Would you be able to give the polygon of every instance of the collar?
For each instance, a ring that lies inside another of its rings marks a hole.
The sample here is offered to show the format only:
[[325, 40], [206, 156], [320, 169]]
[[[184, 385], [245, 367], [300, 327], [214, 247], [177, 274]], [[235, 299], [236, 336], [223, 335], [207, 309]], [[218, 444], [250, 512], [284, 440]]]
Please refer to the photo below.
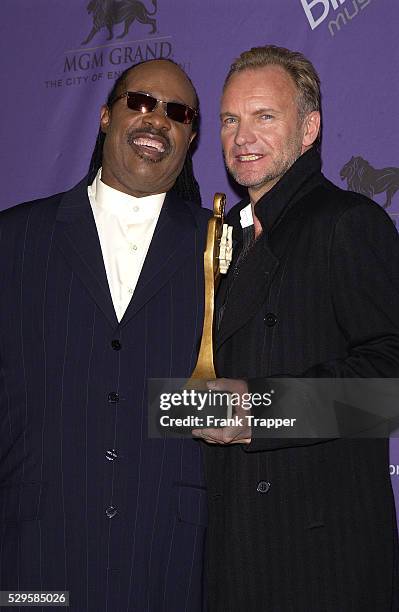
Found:
[[313, 188], [315, 183], [320, 181], [321, 175], [321, 159], [318, 151], [313, 147], [300, 156], [278, 182], [256, 203], [255, 208], [256, 215], [262, 224], [263, 229], [269, 230], [274, 227], [282, 214], [286, 210]]
[[[56, 215], [57, 222], [64, 224], [85, 223], [88, 219], [94, 232], [97, 233], [93, 211], [88, 196], [88, 187], [90, 186], [87, 175], [76, 185], [64, 193], [59, 194], [60, 198]], [[166, 193], [159, 218], [160, 222], [165, 223], [171, 220], [181, 232], [190, 229], [193, 225], [196, 227], [202, 227], [201, 219], [208, 215], [209, 211], [195, 204], [186, 201], [177, 195], [174, 189]]]
[[[323, 178], [321, 172], [321, 160], [319, 152], [313, 147], [300, 156], [278, 182], [263, 197], [259, 199], [255, 206], [255, 212], [264, 230], [268, 232], [275, 227], [282, 217], [284, 212], [309, 191], [313, 189]], [[234, 226], [233, 234], [236, 239], [240, 240], [242, 230], [239, 221], [240, 211], [247, 206], [249, 202], [249, 198], [247, 198], [238, 205], [237, 209], [233, 209], [232, 214], [228, 221]]]
[[88, 194], [94, 203], [96, 209], [104, 211], [116, 217], [121, 221], [130, 224], [142, 223], [146, 221], [158, 218], [161, 209], [165, 198], [165, 193], [146, 196], [138, 198], [119, 191], [103, 183], [101, 179], [101, 169], [100, 167], [92, 184], [88, 186]]

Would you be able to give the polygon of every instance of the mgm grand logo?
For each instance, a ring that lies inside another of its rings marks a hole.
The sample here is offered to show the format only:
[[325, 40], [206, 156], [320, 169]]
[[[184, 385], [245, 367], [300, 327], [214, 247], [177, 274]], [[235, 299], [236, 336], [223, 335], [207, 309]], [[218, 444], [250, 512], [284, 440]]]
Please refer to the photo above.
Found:
[[[45, 81], [47, 87], [70, 85], [80, 85], [105, 79], [113, 80], [118, 77], [126, 67], [146, 60], [157, 59], [167, 59], [173, 56], [172, 37], [159, 35], [155, 16], [158, 9], [157, 0], [90, 0], [86, 7], [87, 11], [92, 18], [92, 26], [80, 48], [65, 52], [63, 63], [63, 79]], [[145, 35], [141, 33], [137, 40], [122, 41], [133, 30], [132, 25], [136, 23], [146, 28]]]
[[377, 169], [370, 165], [368, 161], [359, 156], [357, 157], [352, 157], [342, 168], [340, 172], [341, 179], [347, 181], [347, 189], [357, 192], [372, 198], [381, 193], [385, 194], [385, 202], [382, 207], [387, 208], [391, 206], [392, 199], [399, 188], [399, 168], [393, 167], [386, 167], [381, 169]]
[[157, 30], [155, 17], [153, 18], [157, 11], [157, 0], [152, 0], [153, 9], [149, 10], [144, 3], [138, 0], [90, 0], [87, 6], [88, 13], [92, 15], [93, 25], [91, 30], [87, 37], [82, 43], [82, 45], [88, 44], [98, 32], [105, 28], [108, 32], [107, 41], [112, 40], [114, 35], [114, 25], [123, 24], [123, 31], [116, 37], [119, 39], [124, 38], [128, 33], [131, 25], [135, 20], [141, 24], [151, 26], [150, 34], [154, 34]]

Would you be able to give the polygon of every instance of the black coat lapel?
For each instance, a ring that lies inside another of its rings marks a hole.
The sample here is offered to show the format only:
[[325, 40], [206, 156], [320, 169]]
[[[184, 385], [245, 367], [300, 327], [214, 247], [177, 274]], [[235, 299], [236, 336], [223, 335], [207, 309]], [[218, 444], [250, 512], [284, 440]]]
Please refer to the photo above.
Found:
[[[216, 338], [216, 348], [219, 348], [224, 341], [247, 322], [257, 312], [266, 299], [267, 293], [274, 276], [290, 244], [294, 243], [297, 226], [301, 221], [309, 200], [305, 197], [300, 201], [302, 206], [296, 206], [297, 200], [286, 207], [272, 228], [266, 228], [265, 234], [258, 239], [242, 260], [231, 286], [231, 290], [222, 289], [222, 299], [226, 299], [224, 312]], [[229, 274], [234, 274], [234, 266]], [[225, 282], [230, 282], [228, 278]]]
[[109, 288], [99, 239], [87, 192], [87, 180], [83, 179], [76, 187], [65, 193], [61, 200], [57, 216], [55, 235], [55, 243], [62, 252], [67, 261], [86, 287], [94, 300], [113, 326], [116, 327], [118, 323]]
[[[218, 331], [216, 335], [216, 349], [229, 337], [240, 328], [257, 312], [264, 301], [270, 284], [279, 263], [277, 258], [268, 247], [265, 240], [258, 240], [254, 244], [249, 253], [241, 262], [229, 291], [224, 292], [227, 299], [223, 317]], [[224, 283], [228, 282], [227, 278]]]
[[[226, 284], [231, 282], [229, 278], [224, 281], [225, 286], [220, 288], [222, 296], [228, 294], [221, 323], [215, 339], [216, 349], [229, 337], [246, 323], [259, 309], [266, 298], [271, 282], [286, 249], [294, 235], [296, 223], [300, 221], [306, 200], [305, 196], [322, 180], [320, 172], [321, 162], [317, 150], [311, 149], [299, 157], [299, 158], [276, 185], [256, 203], [256, 214], [262, 225], [264, 233], [256, 242], [241, 263], [231, 286], [231, 290], [226, 289]], [[247, 205], [249, 201], [244, 201], [235, 206], [227, 218], [229, 223], [233, 225], [236, 238], [241, 235], [239, 211]], [[302, 202], [299, 208], [294, 205], [298, 202]], [[230, 277], [233, 272], [229, 270]]]

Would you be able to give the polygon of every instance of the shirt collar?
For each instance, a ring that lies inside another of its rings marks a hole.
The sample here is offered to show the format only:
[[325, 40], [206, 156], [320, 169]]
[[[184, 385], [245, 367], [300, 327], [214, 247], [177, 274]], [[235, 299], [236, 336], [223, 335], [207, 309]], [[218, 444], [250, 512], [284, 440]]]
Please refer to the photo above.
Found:
[[120, 220], [130, 224], [141, 223], [158, 217], [164, 201], [166, 193], [158, 194], [137, 198], [117, 190], [103, 183], [101, 179], [101, 169], [100, 167], [93, 182], [88, 188], [89, 196], [91, 196], [97, 209], [107, 212]]

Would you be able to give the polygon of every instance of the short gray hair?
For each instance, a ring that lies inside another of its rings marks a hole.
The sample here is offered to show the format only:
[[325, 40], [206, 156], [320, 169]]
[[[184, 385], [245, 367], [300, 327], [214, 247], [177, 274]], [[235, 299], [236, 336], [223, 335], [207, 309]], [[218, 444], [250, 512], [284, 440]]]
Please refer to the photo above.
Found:
[[298, 111], [301, 118], [303, 118], [309, 113], [313, 111], [321, 111], [320, 79], [312, 63], [301, 52], [295, 52], [285, 48], [272, 45], [268, 45], [260, 47], [256, 47], [244, 52], [232, 63], [224, 83], [224, 89], [228, 82], [233, 75], [244, 70], [260, 68], [270, 65], [280, 66], [291, 76], [298, 91]]

